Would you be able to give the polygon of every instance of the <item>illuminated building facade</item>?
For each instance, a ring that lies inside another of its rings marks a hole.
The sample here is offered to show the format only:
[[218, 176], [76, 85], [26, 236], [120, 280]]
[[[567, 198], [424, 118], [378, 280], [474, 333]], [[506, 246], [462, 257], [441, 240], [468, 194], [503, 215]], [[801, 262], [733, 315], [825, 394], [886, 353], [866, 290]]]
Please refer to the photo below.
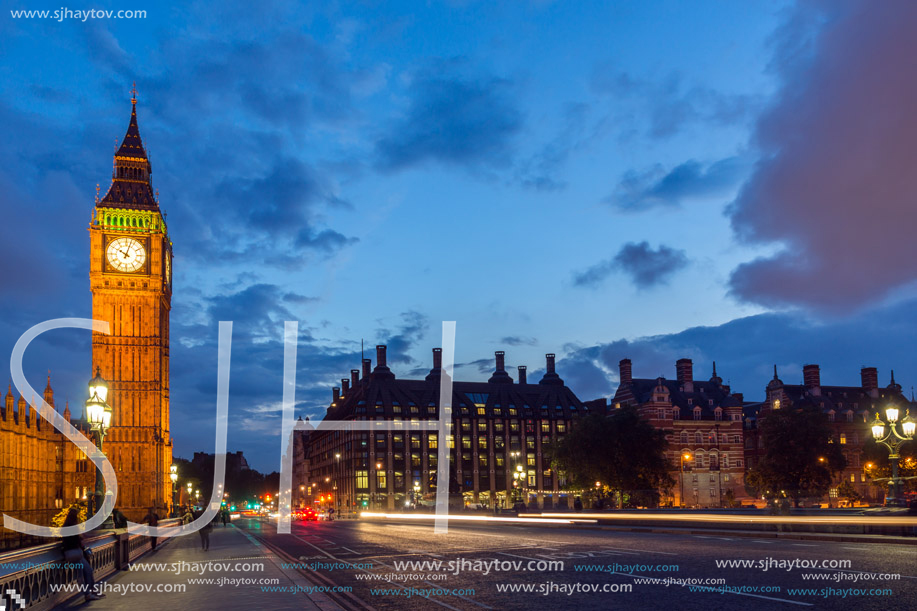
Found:
[[891, 405], [900, 406], [902, 417], [909, 408], [911, 414], [917, 413], [914, 402], [909, 402], [903, 394], [901, 385], [896, 383], [892, 371], [890, 383], [884, 387], [879, 386], [877, 368], [864, 366], [861, 370], [861, 383], [857, 386], [822, 386], [819, 364], [803, 365], [803, 384], [786, 384], [779, 378], [775, 366], [774, 377], [766, 386], [766, 399], [747, 424], [746, 454], [749, 468], [753, 468], [764, 454], [764, 443], [758, 433], [758, 424], [774, 410], [807, 408], [820, 410], [826, 414], [832, 429], [834, 442], [840, 445], [848, 465], [837, 477], [829, 493], [828, 503], [838, 505], [837, 486], [848, 481], [863, 500], [881, 501], [884, 496], [885, 486], [875, 486], [870, 483], [862, 458], [864, 446], [871, 437], [870, 424], [875, 413]]
[[[95, 472], [94, 466], [76, 446], [38, 415], [39, 405], [34, 399], [30, 406], [21, 395], [17, 401], [9, 387], [0, 410], [0, 512], [36, 525], [50, 526], [52, 516], [65, 505], [78, 500], [84, 500], [93, 491]], [[0, 547], [14, 547], [29, 541], [16, 532], [2, 528]], [[43, 398], [54, 409], [55, 403], [49, 375]], [[85, 435], [89, 435], [89, 425], [79, 421], [70, 422]], [[70, 407], [65, 407], [62, 415], [67, 421], [71, 420]]]
[[109, 402], [113, 410], [112, 423], [105, 441], [105, 452], [113, 465], [119, 481], [117, 505], [128, 518], [140, 520], [150, 506], [165, 508], [169, 506], [171, 486], [168, 470], [173, 459], [169, 425], [169, 323], [172, 288], [172, 248], [165, 221], [152, 187], [152, 168], [140, 137], [134, 95], [128, 130], [115, 156], [111, 187], [101, 200], [97, 200], [90, 229], [90, 284], [93, 319], [109, 321], [111, 334], [93, 333], [92, 365], [99, 368], [110, 387]]
[[[376, 346], [376, 367], [366, 358], [362, 370], [351, 370], [351, 377], [335, 388], [325, 420], [388, 421], [399, 429], [376, 432], [350, 431], [313, 431], [309, 439], [309, 481], [318, 488], [313, 494], [318, 498], [332, 496], [334, 509], [348, 511], [364, 508], [389, 510], [410, 505], [432, 505], [435, 490], [439, 443], [443, 442], [435, 431], [411, 429], [411, 423], [438, 419], [442, 355], [440, 348], [433, 349], [433, 367], [423, 380], [398, 379], [386, 364], [386, 345]], [[572, 495], [564, 491], [564, 484], [550, 466], [545, 447], [567, 433], [575, 419], [601, 407], [580, 401], [555, 372], [553, 353], [547, 355], [545, 376], [537, 383], [527, 383], [526, 367], [518, 367], [519, 380], [515, 382], [505, 369], [503, 352], [496, 352], [495, 371], [487, 382], [453, 382], [452, 413], [452, 439], [446, 440], [450, 449], [450, 504], [503, 508], [512, 504], [513, 472], [521, 465], [526, 478], [518, 494], [532, 507], [572, 506]]]
[[716, 373], [715, 364], [712, 377], [706, 382], [693, 379], [693, 362], [687, 358], [676, 361], [676, 379], [656, 378], [633, 378], [630, 358], [619, 361], [620, 384], [612, 400], [611, 409], [629, 405], [635, 406], [642, 417], [654, 426], [664, 430], [669, 444], [666, 458], [676, 468], [670, 474], [675, 483], [670, 495], [663, 494], [662, 501], [676, 506], [701, 507], [719, 507], [748, 498], [744, 488], [743, 417], [743, 396], [731, 390]]

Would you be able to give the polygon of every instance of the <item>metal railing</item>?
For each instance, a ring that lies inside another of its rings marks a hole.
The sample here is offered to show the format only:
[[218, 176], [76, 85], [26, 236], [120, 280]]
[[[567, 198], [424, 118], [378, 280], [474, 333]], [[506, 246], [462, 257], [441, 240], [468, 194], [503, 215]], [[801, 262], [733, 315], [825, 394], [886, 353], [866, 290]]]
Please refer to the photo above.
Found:
[[[0, 608], [13, 609], [33, 609], [37, 611], [49, 610], [78, 595], [73, 592], [53, 591], [52, 585], [59, 584], [80, 583], [82, 571], [79, 566], [65, 561], [60, 540], [45, 544], [21, 549], [0, 555]], [[84, 538], [85, 547], [92, 550], [91, 563], [96, 581], [103, 579], [128, 566], [131, 562], [151, 549], [150, 537], [128, 534], [124, 529]], [[159, 526], [167, 527], [180, 525], [180, 519], [160, 520]], [[14, 592], [22, 603], [12, 601]]]

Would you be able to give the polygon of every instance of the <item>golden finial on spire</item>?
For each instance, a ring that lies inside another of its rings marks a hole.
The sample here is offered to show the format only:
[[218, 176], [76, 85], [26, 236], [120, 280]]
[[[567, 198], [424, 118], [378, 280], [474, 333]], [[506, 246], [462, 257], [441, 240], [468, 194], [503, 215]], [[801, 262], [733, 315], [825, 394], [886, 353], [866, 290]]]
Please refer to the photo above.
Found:
[[157, 205], [159, 202], [159, 193], [158, 188], [155, 192], [155, 198]]
[[131, 93], [132, 95], [132, 104], [136, 104], [137, 100], [136, 96], [137, 92], [136, 86], [136, 82], [133, 82]]
[[100, 191], [100, 185], [98, 182], [96, 186], [96, 191], [95, 202], [97, 205], [100, 201], [99, 195]]

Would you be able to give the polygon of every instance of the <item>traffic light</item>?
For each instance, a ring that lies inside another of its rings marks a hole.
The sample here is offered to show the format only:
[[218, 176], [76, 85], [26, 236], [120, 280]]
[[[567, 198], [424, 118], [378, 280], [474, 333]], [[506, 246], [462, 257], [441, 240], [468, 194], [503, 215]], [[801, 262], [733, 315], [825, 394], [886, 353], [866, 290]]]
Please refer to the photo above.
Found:
[[368, 505], [368, 501], [364, 500], [362, 502], [362, 506], [365, 507], [369, 506]]

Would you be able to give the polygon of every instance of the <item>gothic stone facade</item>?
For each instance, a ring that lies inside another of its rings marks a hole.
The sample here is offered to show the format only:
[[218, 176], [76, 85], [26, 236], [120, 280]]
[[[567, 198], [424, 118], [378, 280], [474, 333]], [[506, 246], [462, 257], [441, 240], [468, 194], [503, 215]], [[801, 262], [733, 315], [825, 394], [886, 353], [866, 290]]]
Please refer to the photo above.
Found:
[[[33, 400], [30, 406], [21, 395], [17, 402], [10, 387], [0, 408], [0, 512], [33, 524], [50, 526], [52, 516], [66, 504], [83, 499], [93, 491], [95, 468], [81, 450], [38, 415], [39, 405]], [[19, 533], [2, 528], [1, 547], [16, 547], [22, 540]], [[49, 377], [42, 397], [53, 409], [54, 399]], [[88, 426], [75, 420], [71, 424], [88, 436]], [[70, 408], [64, 408], [63, 417], [70, 422]]]
[[92, 361], [110, 385], [110, 403], [113, 409], [112, 424], [105, 441], [105, 451], [118, 475], [119, 489], [116, 505], [130, 518], [140, 520], [148, 507], [169, 508], [171, 492], [169, 468], [173, 459], [169, 425], [169, 321], [172, 286], [172, 247], [165, 222], [152, 188], [152, 169], [140, 137], [134, 98], [128, 131], [114, 159], [113, 182], [106, 195], [96, 205], [90, 229], [90, 283], [94, 319], [110, 322], [110, 334], [93, 333]]

